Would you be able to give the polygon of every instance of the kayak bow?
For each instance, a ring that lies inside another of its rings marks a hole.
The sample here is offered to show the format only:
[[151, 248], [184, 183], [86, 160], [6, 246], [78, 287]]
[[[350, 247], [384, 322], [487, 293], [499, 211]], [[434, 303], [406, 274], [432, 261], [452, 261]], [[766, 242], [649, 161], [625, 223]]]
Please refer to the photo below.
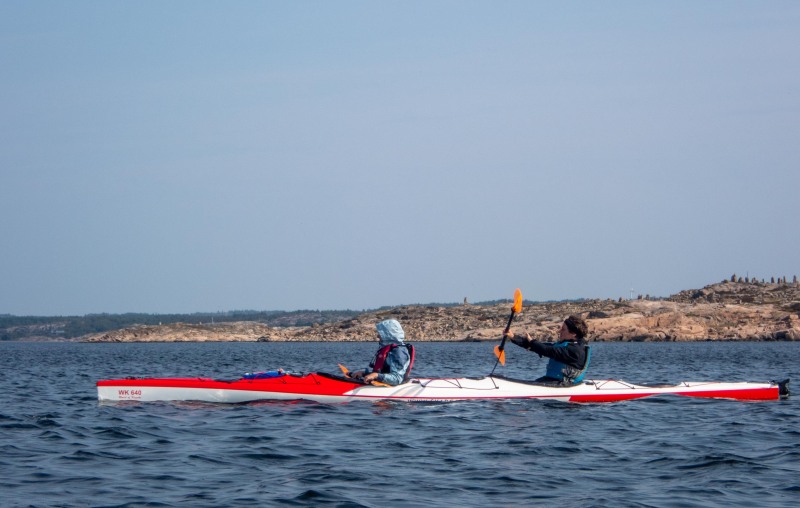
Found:
[[98, 400], [103, 401], [197, 401], [217, 403], [243, 403], [264, 400], [306, 400], [327, 403], [348, 402], [356, 400], [447, 401], [514, 399], [544, 399], [580, 403], [613, 402], [662, 395], [675, 395], [704, 398], [732, 399], [745, 401], [774, 400], [787, 397], [789, 380], [765, 382], [684, 382], [673, 385], [637, 385], [618, 380], [589, 380], [574, 386], [551, 386], [499, 376], [489, 376], [477, 378], [418, 378], [397, 386], [378, 386], [366, 385], [345, 377], [323, 373], [295, 374], [283, 373], [279, 376], [263, 378], [244, 378], [233, 380], [219, 380], [207, 378], [129, 378], [97, 381]]

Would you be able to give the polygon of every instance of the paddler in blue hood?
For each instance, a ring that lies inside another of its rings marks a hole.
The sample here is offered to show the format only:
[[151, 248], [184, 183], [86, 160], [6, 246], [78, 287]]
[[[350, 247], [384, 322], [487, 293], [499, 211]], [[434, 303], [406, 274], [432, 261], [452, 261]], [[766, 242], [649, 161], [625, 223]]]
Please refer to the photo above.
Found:
[[362, 380], [366, 383], [378, 382], [391, 385], [397, 385], [408, 381], [413, 364], [414, 348], [409, 344], [405, 344], [405, 333], [399, 322], [395, 318], [379, 322], [376, 326], [380, 343], [380, 347], [368, 368], [364, 370], [349, 373], [350, 377]]

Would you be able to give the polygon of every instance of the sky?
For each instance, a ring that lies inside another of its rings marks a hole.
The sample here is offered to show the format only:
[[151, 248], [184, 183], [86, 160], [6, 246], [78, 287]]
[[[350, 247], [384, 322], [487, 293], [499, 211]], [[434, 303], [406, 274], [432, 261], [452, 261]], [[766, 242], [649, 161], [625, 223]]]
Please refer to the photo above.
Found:
[[516, 287], [529, 300], [666, 296], [738, 275], [763, 278], [800, 275], [799, 184], [800, 180], [800, 3], [793, 1], [349, 1], [125, 2], [4, 0], [0, 12], [0, 314], [49, 316], [97, 313], [185, 313], [242, 310], [365, 309], [406, 304], [510, 299]]

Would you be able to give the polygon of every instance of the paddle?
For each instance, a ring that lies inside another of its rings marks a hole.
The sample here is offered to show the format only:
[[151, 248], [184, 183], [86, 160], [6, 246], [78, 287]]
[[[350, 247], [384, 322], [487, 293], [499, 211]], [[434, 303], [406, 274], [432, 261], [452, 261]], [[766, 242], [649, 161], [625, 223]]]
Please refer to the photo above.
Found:
[[492, 374], [496, 368], [498, 363], [505, 365], [505, 356], [504, 347], [506, 340], [506, 335], [510, 329], [511, 324], [516, 314], [522, 311], [522, 297], [521, 290], [517, 288], [514, 294], [514, 301], [508, 321], [503, 333], [503, 337], [500, 345], [494, 347], [494, 352], [497, 360], [493, 369]]
[[[337, 364], [342, 371], [345, 377], [350, 378], [350, 373], [348, 369], [343, 365], [341, 363]], [[374, 386], [392, 386], [378, 381], [372, 380], [374, 381], [372, 381], [368, 383], [365, 382], [365, 384], [371, 384]]]

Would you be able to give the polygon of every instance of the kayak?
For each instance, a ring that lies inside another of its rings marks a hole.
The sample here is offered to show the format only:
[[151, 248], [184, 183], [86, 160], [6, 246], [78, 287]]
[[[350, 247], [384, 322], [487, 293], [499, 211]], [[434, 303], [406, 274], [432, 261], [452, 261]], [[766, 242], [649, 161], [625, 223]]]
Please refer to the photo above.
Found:
[[776, 400], [787, 397], [789, 380], [764, 382], [684, 382], [673, 385], [637, 385], [618, 380], [588, 380], [573, 386], [555, 386], [504, 377], [499, 375], [471, 378], [417, 378], [396, 386], [373, 386], [342, 376], [318, 372], [301, 374], [282, 373], [262, 377], [250, 375], [235, 380], [221, 380], [206, 378], [128, 378], [97, 381], [98, 401], [196, 401], [216, 403], [243, 403], [266, 400], [306, 400], [324, 403], [352, 402], [357, 400], [380, 401], [391, 400], [433, 402], [511, 399], [541, 399], [580, 403], [614, 402], [660, 395], [669, 395], [749, 401]]

